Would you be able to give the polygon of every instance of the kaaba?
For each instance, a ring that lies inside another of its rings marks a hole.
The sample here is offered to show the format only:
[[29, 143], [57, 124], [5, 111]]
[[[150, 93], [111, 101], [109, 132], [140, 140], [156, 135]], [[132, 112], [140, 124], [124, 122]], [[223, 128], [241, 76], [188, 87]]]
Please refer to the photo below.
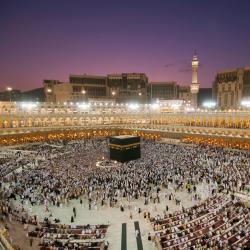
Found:
[[109, 142], [110, 156], [110, 160], [115, 160], [123, 163], [128, 161], [137, 159], [141, 157], [140, 144], [140, 137], [138, 136], [124, 135], [120, 135], [122, 136], [118, 136], [110, 137]]

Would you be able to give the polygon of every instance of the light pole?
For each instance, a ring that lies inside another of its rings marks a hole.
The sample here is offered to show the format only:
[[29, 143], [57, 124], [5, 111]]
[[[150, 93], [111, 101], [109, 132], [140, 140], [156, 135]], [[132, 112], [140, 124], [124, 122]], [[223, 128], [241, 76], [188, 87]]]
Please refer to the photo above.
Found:
[[52, 95], [52, 89], [51, 88], [47, 88], [46, 91], [47, 92], [46, 97], [47, 101], [46, 99], [47, 103], [49, 100], [51, 103], [51, 97], [52, 99], [51, 93]]
[[142, 93], [140, 92], [138, 93], [139, 99], [140, 104], [142, 101]]
[[152, 104], [152, 82], [150, 85], [150, 101]]
[[11, 103], [11, 93], [13, 89], [11, 88], [13, 87], [7, 87], [6, 90], [9, 94], [9, 100]]
[[86, 91], [84, 88], [81, 92], [83, 96], [83, 99], [85, 99]]

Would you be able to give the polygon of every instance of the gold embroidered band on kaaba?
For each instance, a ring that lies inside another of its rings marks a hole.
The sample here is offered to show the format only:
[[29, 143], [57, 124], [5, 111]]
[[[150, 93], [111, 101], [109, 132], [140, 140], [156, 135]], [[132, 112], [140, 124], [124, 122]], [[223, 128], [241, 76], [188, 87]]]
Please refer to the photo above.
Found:
[[135, 143], [125, 145], [113, 144], [109, 143], [111, 144], [109, 144], [110, 148], [121, 150], [135, 148], [138, 146], [140, 146], [140, 142]]

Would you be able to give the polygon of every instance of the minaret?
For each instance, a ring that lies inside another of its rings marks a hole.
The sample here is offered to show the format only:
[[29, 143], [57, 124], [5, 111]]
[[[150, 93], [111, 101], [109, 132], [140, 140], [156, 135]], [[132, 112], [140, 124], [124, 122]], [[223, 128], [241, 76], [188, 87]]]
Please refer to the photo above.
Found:
[[192, 98], [191, 99], [192, 104], [196, 109], [197, 105], [197, 95], [199, 91], [198, 74], [198, 67], [199, 63], [198, 58], [196, 52], [195, 52], [192, 59], [192, 81], [190, 89]]

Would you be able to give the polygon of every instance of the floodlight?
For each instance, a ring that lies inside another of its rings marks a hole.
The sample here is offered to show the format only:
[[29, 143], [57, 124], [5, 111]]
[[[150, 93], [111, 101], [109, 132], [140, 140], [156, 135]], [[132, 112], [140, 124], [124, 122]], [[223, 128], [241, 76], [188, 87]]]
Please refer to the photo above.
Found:
[[212, 101], [207, 101], [203, 103], [203, 106], [206, 108], [212, 108], [216, 107], [216, 102]]
[[85, 102], [77, 104], [78, 107], [82, 109], [87, 109], [91, 106], [90, 105], [89, 103], [83, 103]]
[[23, 102], [22, 104], [21, 102], [21, 107], [25, 109], [32, 109], [37, 107], [39, 105], [37, 103], [31, 102]]
[[250, 106], [250, 100], [242, 100], [241, 102], [241, 106], [244, 107], [245, 107], [249, 108]]
[[135, 110], [139, 108], [139, 105], [136, 103], [130, 103], [132, 104], [128, 104], [130, 105], [128, 106], [131, 110]]

